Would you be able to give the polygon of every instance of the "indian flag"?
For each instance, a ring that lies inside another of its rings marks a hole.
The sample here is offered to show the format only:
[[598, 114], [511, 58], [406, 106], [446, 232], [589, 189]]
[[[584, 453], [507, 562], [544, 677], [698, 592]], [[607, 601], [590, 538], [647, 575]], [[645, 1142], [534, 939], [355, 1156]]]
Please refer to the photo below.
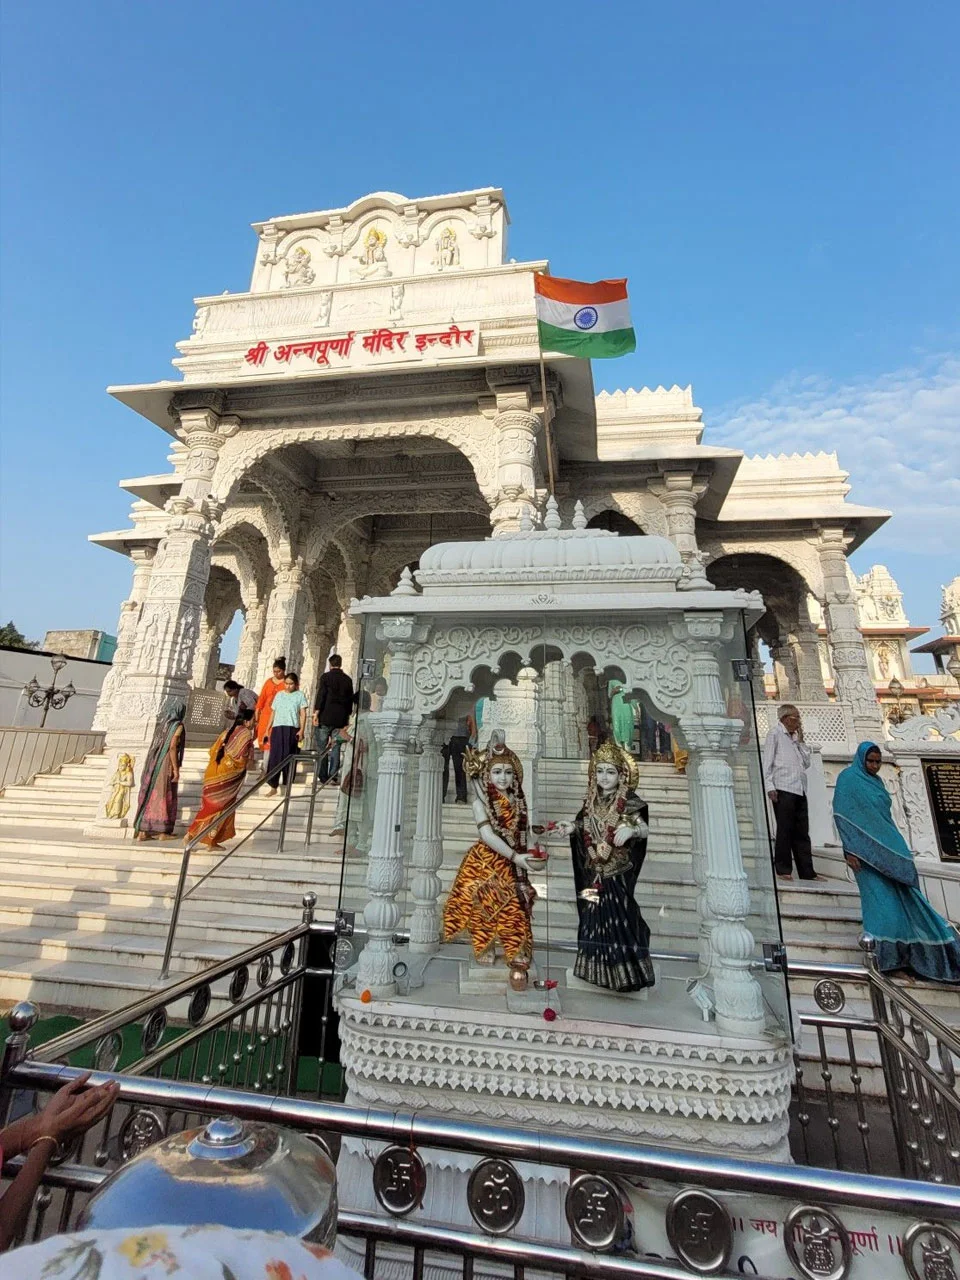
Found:
[[635, 333], [631, 323], [625, 278], [588, 283], [539, 274], [534, 275], [536, 309], [541, 349], [588, 358], [616, 357], [634, 351], [636, 347]]

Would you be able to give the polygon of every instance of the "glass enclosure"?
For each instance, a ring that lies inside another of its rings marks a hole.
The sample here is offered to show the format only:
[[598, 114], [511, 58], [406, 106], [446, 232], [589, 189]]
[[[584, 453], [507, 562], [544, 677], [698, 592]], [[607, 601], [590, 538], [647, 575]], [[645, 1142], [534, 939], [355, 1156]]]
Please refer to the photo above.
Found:
[[[690, 688], [689, 672], [659, 680], [659, 693], [629, 677], [628, 668], [592, 650], [590, 628], [566, 628], [561, 646], [555, 619], [527, 617], [523, 625], [498, 631], [468, 619], [444, 619], [444, 625], [472, 629], [471, 655], [458, 685], [444, 689], [440, 706], [413, 708], [407, 747], [392, 758], [390, 786], [403, 779], [400, 818], [376, 834], [394, 844], [389, 874], [379, 860], [372, 885], [368, 880], [383, 749], [374, 730], [378, 713], [389, 706], [392, 655], [376, 616], [366, 618], [360, 670], [360, 702], [341, 770], [337, 826], [345, 837], [340, 906], [353, 936], [340, 940], [338, 984], [359, 990], [357, 961], [366, 939], [364, 909], [378, 885], [377, 912], [387, 897], [396, 909], [396, 998], [437, 1007], [495, 1009], [532, 1017], [701, 1031], [712, 1016], [713, 944], [705, 849], [716, 814], [700, 797], [725, 766], [732, 775], [734, 864], [741, 863], [750, 892], [744, 924], [755, 939], [750, 972], [762, 989], [766, 1034], [791, 1034], [785, 978], [777, 960], [781, 938], [744, 627], [739, 616], [714, 645], [723, 707], [713, 712], [725, 725], [722, 749], [707, 764], [685, 730], [683, 709], [663, 689]], [[482, 760], [491, 742], [505, 744], [522, 779], [527, 832], [514, 831], [518, 794], [503, 807]], [[502, 878], [484, 861], [483, 823], [525, 853]], [[525, 990], [510, 974], [528, 958], [502, 935], [523, 930], [523, 912], [529, 920], [532, 948]], [[415, 663], [413, 686], [418, 693], [433, 680], [429, 642]], [[619, 761], [616, 796], [600, 787], [603, 759]], [[508, 921], [503, 929], [491, 928], [476, 942], [469, 923], [485, 916]], [[647, 614], [615, 623], [619, 628], [650, 626]]]

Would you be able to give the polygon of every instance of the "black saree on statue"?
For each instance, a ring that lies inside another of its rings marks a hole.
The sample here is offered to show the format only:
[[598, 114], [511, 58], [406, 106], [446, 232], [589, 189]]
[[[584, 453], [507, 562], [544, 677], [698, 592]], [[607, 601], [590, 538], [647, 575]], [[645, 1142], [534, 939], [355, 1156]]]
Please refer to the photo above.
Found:
[[[616, 992], [637, 991], [654, 985], [655, 977], [649, 951], [650, 932], [633, 895], [646, 854], [648, 808], [632, 790], [606, 806], [597, 802], [590, 813], [586, 804], [577, 815], [570, 838], [579, 917], [578, 946], [574, 974], [579, 979]], [[637, 831], [618, 848], [614, 841], [615, 831], [624, 824]]]

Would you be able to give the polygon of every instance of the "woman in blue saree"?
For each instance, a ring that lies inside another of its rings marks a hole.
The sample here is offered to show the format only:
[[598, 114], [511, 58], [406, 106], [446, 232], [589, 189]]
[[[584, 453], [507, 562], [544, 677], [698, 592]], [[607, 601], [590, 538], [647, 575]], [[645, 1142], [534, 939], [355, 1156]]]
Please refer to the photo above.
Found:
[[891, 799], [879, 775], [882, 757], [878, 745], [866, 741], [859, 746], [854, 762], [838, 776], [833, 803], [834, 817], [848, 865], [853, 869], [860, 894], [864, 931], [876, 940], [876, 959], [881, 972], [910, 973], [926, 979], [960, 984], [960, 934], [930, 906], [919, 887], [919, 878], [911, 851], [891, 818]]

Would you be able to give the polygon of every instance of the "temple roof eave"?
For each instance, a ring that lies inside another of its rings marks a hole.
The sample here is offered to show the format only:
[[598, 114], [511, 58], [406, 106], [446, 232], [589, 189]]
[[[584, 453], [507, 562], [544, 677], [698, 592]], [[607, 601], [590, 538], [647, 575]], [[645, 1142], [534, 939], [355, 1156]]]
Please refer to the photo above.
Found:
[[123, 479], [119, 483], [120, 488], [155, 507], [162, 508], [168, 499], [178, 494], [182, 484], [182, 478], [174, 472]]
[[786, 528], [816, 530], [823, 525], [835, 526], [841, 524], [848, 529], [852, 539], [847, 549], [848, 554], [856, 550], [891, 517], [892, 513], [886, 510], [850, 504], [840, 500], [819, 501], [806, 499], [791, 500], [789, 495], [783, 495], [779, 501], [725, 503], [715, 523], [717, 534], [745, 531], [754, 536], [768, 525], [771, 536], [779, 536]]
[[148, 534], [142, 529], [130, 528], [87, 535], [87, 540], [94, 544], [129, 557], [135, 548], [158, 547], [163, 532], [159, 530], [154, 534]]

